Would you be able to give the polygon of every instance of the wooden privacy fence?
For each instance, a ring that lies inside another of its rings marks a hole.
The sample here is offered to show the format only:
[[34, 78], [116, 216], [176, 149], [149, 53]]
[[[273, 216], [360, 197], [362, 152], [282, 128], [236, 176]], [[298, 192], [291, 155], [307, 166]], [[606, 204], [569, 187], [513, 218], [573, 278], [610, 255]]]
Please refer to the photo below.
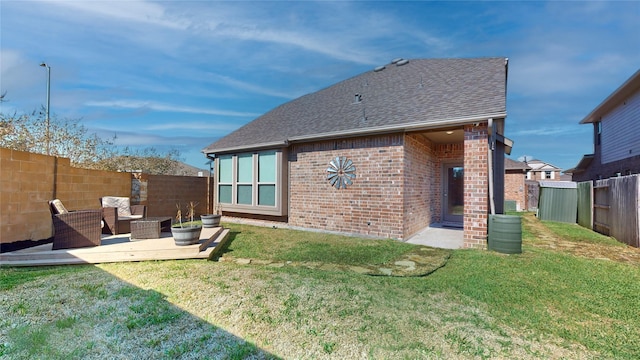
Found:
[[[578, 207], [578, 223], [582, 226], [590, 228], [600, 233], [611, 236], [620, 241], [635, 247], [640, 247], [640, 175], [632, 175], [601, 180], [578, 183], [579, 194]], [[592, 203], [592, 207], [585, 206]]]

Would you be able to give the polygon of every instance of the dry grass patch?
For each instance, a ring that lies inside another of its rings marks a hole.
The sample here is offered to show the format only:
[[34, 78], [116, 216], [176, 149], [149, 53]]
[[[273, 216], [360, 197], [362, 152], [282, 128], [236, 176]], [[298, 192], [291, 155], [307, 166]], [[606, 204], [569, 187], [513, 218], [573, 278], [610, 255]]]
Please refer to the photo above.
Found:
[[527, 243], [537, 248], [550, 249], [558, 252], [571, 254], [585, 258], [596, 259], [605, 259], [629, 264], [637, 266], [640, 265], [640, 248], [631, 247], [612, 238], [599, 234], [575, 224], [556, 223], [556, 222], [541, 221], [536, 218], [534, 213], [529, 212], [522, 214], [522, 218], [525, 237], [529, 232], [529, 236], [526, 239]]

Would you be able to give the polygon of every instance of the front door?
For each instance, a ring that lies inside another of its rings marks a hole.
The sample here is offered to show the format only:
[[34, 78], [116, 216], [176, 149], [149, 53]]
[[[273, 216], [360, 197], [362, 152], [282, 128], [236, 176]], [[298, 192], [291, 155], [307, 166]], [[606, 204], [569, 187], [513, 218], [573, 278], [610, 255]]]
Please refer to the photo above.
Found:
[[464, 170], [462, 166], [458, 164], [449, 164], [444, 166], [443, 177], [443, 222], [458, 225], [462, 225], [463, 221], [464, 205]]

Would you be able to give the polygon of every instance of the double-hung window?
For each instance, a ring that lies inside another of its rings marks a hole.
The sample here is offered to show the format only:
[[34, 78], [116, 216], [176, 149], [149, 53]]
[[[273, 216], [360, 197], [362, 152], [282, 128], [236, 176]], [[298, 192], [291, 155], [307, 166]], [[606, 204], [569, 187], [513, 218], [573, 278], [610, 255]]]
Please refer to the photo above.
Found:
[[225, 211], [241, 212], [281, 216], [286, 215], [286, 173], [286, 169], [283, 165], [283, 155], [281, 151], [272, 150], [252, 153], [244, 153], [229, 155], [220, 155], [217, 159], [217, 198]]

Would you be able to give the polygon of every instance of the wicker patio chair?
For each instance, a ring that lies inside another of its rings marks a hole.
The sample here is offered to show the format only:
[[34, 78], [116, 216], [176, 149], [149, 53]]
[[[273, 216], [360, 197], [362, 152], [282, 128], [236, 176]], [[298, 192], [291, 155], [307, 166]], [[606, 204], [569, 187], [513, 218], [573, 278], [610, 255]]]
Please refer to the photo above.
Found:
[[103, 233], [116, 235], [119, 234], [130, 233], [130, 222], [133, 220], [140, 219], [146, 217], [146, 205], [131, 205], [128, 197], [120, 197], [106, 196], [101, 198], [100, 198], [103, 214], [103, 218], [105, 225], [102, 230]]
[[49, 202], [49, 207], [52, 217], [54, 231], [53, 244], [53, 250], [59, 249], [76, 248], [98, 246], [101, 244], [101, 225], [102, 211], [98, 209], [94, 210], [67, 211], [62, 204], [60, 200], [56, 199]]

